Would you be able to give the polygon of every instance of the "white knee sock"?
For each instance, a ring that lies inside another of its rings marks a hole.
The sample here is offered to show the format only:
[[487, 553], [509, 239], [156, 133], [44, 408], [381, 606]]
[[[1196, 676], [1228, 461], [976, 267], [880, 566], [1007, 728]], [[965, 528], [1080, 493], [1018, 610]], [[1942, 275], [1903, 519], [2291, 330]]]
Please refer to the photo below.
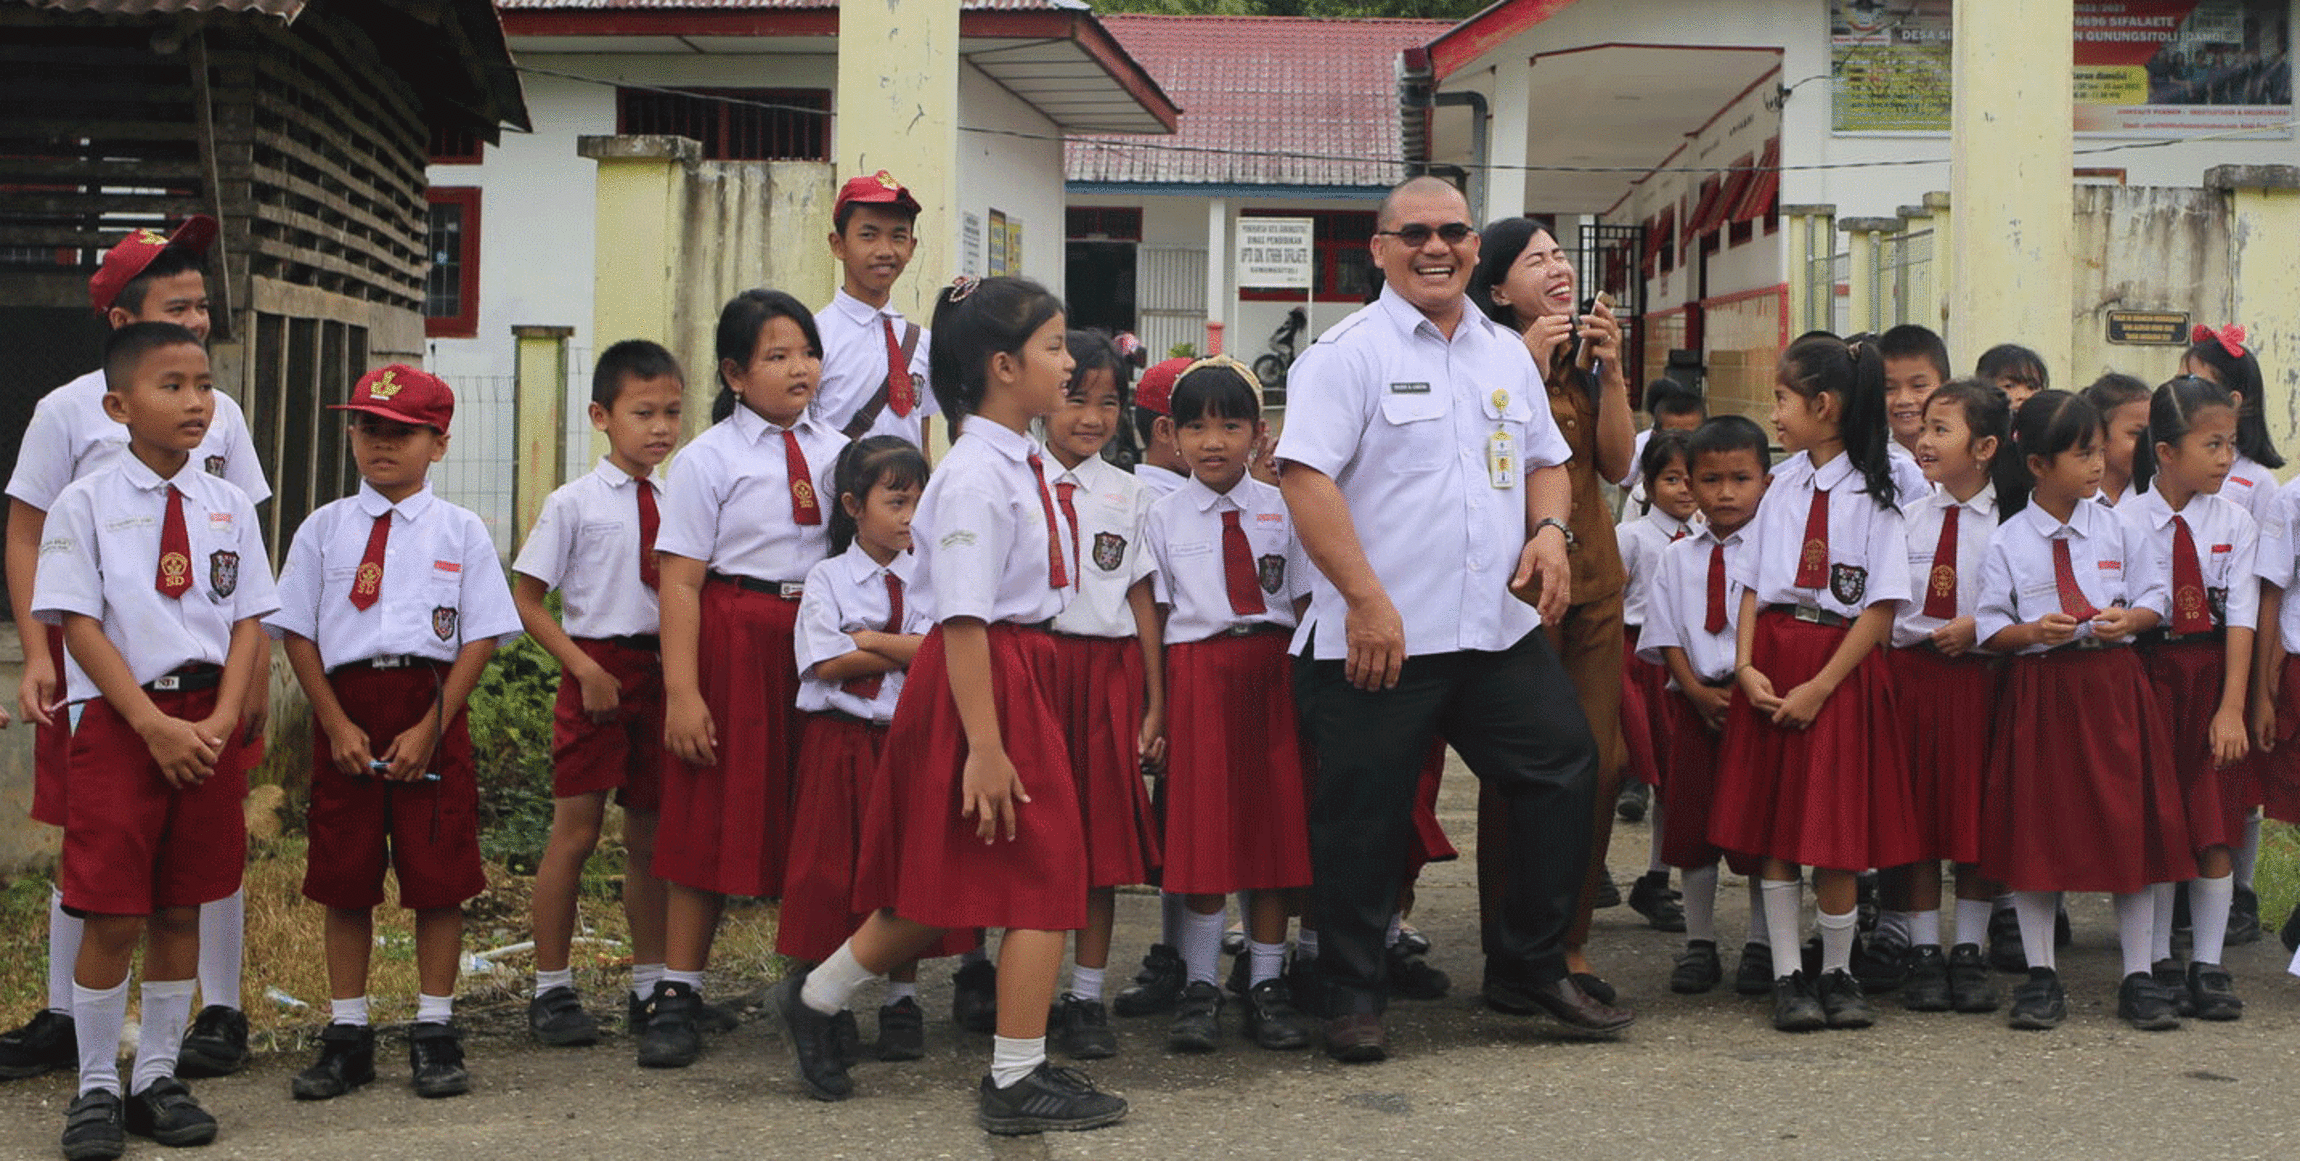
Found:
[[452, 1024], [454, 1000], [453, 996], [435, 996], [419, 992], [416, 1023]]
[[2261, 841], [2262, 815], [2257, 809], [2248, 814], [2243, 843], [2232, 851], [2235, 886], [2252, 889]]
[[699, 996], [704, 993], [707, 971], [685, 971], [665, 968], [660, 981], [669, 984], [683, 984]]
[[1662, 840], [1664, 832], [1663, 803], [1657, 794], [1653, 799], [1650, 812], [1650, 832], [1648, 873], [1664, 872], [1669, 869], [1662, 857]]
[[83, 921], [63, 911], [62, 891], [58, 887], [52, 893], [49, 911], [49, 959], [48, 1008], [62, 1014], [71, 1014], [74, 1003], [74, 971], [84, 929]]
[[1825, 911], [1817, 911], [1816, 920], [1822, 942], [1822, 958], [1821, 969], [1824, 974], [1834, 971], [1849, 969], [1850, 957], [1858, 928], [1858, 908], [1841, 914], [1832, 914]]
[[2148, 888], [2153, 897], [2150, 947], [2152, 962], [2167, 960], [2172, 957], [2172, 941], [2177, 895], [2180, 883], [2160, 883]]
[[842, 945], [828, 958], [809, 972], [801, 992], [801, 1000], [809, 1008], [820, 1014], [831, 1015], [847, 1007], [854, 992], [875, 976], [861, 964], [852, 951], [851, 941]]
[[2216, 878], [2199, 878], [2187, 882], [2193, 933], [2192, 961], [2217, 965], [2222, 962], [2235, 884], [2232, 876], [2223, 876]]
[[360, 1027], [368, 1026], [370, 1022], [369, 1000], [366, 995], [354, 998], [346, 999], [332, 999], [330, 1005], [330, 1023]]
[[1105, 968], [1088, 968], [1081, 965], [1073, 965], [1069, 995], [1100, 1004], [1103, 1000], [1105, 985]]
[[2056, 968], [2054, 929], [2060, 893], [2047, 891], [2037, 892], [2022, 891], [2012, 893], [2014, 909], [2018, 918], [2026, 959], [2030, 968]]
[[1714, 945], [1717, 939], [1715, 922], [1716, 900], [1719, 871], [1717, 865], [1713, 862], [1704, 866], [1681, 870], [1683, 901], [1688, 941], [1706, 941]]
[[142, 985], [141, 1021], [130, 1092], [139, 1094], [157, 1081], [175, 1076], [182, 1038], [190, 1019], [195, 980], [147, 981]]
[[1776, 978], [1785, 978], [1801, 970], [1801, 958], [1798, 954], [1801, 905], [1801, 884], [1800, 880], [1778, 881], [1765, 880], [1762, 885], [1762, 907], [1770, 944], [1778, 953], [1773, 957]]
[[918, 988], [916, 981], [897, 981], [889, 980], [884, 1002], [888, 1007], [906, 999], [917, 1002]]
[[1218, 974], [1221, 938], [1226, 925], [1224, 912], [1218, 910], [1210, 915], [1189, 911], [1185, 914], [1180, 953], [1186, 972], [1186, 983], [1219, 983]]
[[1263, 943], [1249, 939], [1249, 985], [1258, 985], [1268, 980], [1276, 979], [1283, 968], [1285, 945], [1282, 941], [1275, 943]]
[[72, 1013], [75, 1020], [80, 1064], [79, 1091], [81, 1095], [100, 1089], [122, 1093], [118, 1069], [118, 1051], [127, 1011], [127, 979], [109, 989], [92, 989], [72, 984]]
[[[1044, 1038], [1010, 1038], [996, 1035], [990, 1073], [993, 1085], [1000, 1088], [1008, 1087], [1023, 1079], [1046, 1060]], [[1218, 923], [1221, 917], [1218, 912], [1215, 917]]]
[[197, 979], [203, 1005], [240, 1009], [245, 911], [244, 889], [226, 898], [203, 905], [199, 910], [199, 957]]
[[1938, 909], [1911, 913], [1911, 923], [1908, 935], [1912, 947], [1932, 947], [1937, 949], [1940, 945], [1940, 912]]
[[1768, 929], [1762, 879], [1752, 875], [1746, 882], [1748, 901], [1748, 920], [1749, 932], [1747, 942], [1752, 945], [1771, 946], [1771, 937]]
[[632, 995], [643, 1002], [650, 997], [655, 986], [663, 977], [666, 967], [660, 962], [644, 964], [634, 964], [632, 970]]
[[1994, 903], [1990, 900], [1968, 900], [1960, 898], [1956, 900], [1955, 924], [1956, 944], [1979, 946], [1986, 941], [1988, 924], [1994, 910]]
[[556, 988], [573, 988], [574, 984], [572, 967], [553, 971], [538, 970], [535, 974], [533, 988], [534, 994], [540, 995]]
[[2152, 890], [2144, 889], [2135, 892], [2116, 894], [2114, 898], [2123, 962], [2123, 974], [2127, 976], [2137, 972], [2145, 973], [2151, 970], [2151, 946], [2153, 915], [2156, 908], [2156, 895]]
[[1899, 910], [1885, 910], [1880, 912], [1876, 932], [1878, 936], [1892, 935], [1905, 945], [1915, 946], [1917, 942], [1914, 938], [1914, 912]]

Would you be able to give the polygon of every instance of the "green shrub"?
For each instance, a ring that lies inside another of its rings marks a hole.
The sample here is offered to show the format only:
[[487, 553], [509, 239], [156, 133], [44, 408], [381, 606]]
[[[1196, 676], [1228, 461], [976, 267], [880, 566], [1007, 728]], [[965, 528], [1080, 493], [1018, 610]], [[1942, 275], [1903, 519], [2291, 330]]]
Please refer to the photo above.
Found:
[[531, 874], [549, 839], [552, 817], [552, 716], [561, 665], [532, 637], [523, 636], [497, 652], [469, 700], [468, 713], [480, 799], [481, 846], [485, 856], [520, 874]]

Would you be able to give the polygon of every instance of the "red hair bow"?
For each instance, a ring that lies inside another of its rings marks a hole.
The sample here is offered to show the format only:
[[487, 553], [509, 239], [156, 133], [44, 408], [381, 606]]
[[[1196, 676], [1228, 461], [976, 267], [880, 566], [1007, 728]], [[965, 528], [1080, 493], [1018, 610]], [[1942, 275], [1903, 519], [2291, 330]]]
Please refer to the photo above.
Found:
[[2192, 328], [2191, 337], [2192, 343], [2200, 344], [2208, 341], [2216, 341], [2228, 355], [2234, 358], [2240, 358], [2246, 353], [2243, 345], [2247, 336], [2244, 326], [2232, 323], [2215, 330], [2202, 324], [2197, 324]]

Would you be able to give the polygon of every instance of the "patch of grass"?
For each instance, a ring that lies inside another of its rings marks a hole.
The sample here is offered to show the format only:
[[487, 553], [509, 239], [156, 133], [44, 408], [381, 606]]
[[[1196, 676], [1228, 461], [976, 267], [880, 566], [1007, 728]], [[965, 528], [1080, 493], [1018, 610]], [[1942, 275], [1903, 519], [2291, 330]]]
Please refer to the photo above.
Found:
[[2300, 829], [2284, 823], [2270, 821], [2263, 824], [2261, 847], [2254, 883], [2260, 902], [2260, 919], [2269, 939], [2274, 939], [2279, 929], [2300, 901]]

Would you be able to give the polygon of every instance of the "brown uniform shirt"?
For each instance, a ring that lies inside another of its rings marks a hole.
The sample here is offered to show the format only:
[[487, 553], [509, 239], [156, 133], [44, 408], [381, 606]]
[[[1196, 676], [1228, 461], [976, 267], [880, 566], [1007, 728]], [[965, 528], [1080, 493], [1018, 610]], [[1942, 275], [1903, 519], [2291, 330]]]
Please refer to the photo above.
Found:
[[1568, 552], [1571, 569], [1570, 604], [1578, 606], [1624, 594], [1628, 577], [1617, 546], [1614, 517], [1604, 501], [1595, 456], [1597, 408], [1586, 385], [1586, 371], [1570, 369], [1558, 374], [1545, 374], [1545, 383], [1555, 423], [1573, 453], [1566, 467], [1571, 482], [1572, 510], [1568, 523], [1575, 539]]

